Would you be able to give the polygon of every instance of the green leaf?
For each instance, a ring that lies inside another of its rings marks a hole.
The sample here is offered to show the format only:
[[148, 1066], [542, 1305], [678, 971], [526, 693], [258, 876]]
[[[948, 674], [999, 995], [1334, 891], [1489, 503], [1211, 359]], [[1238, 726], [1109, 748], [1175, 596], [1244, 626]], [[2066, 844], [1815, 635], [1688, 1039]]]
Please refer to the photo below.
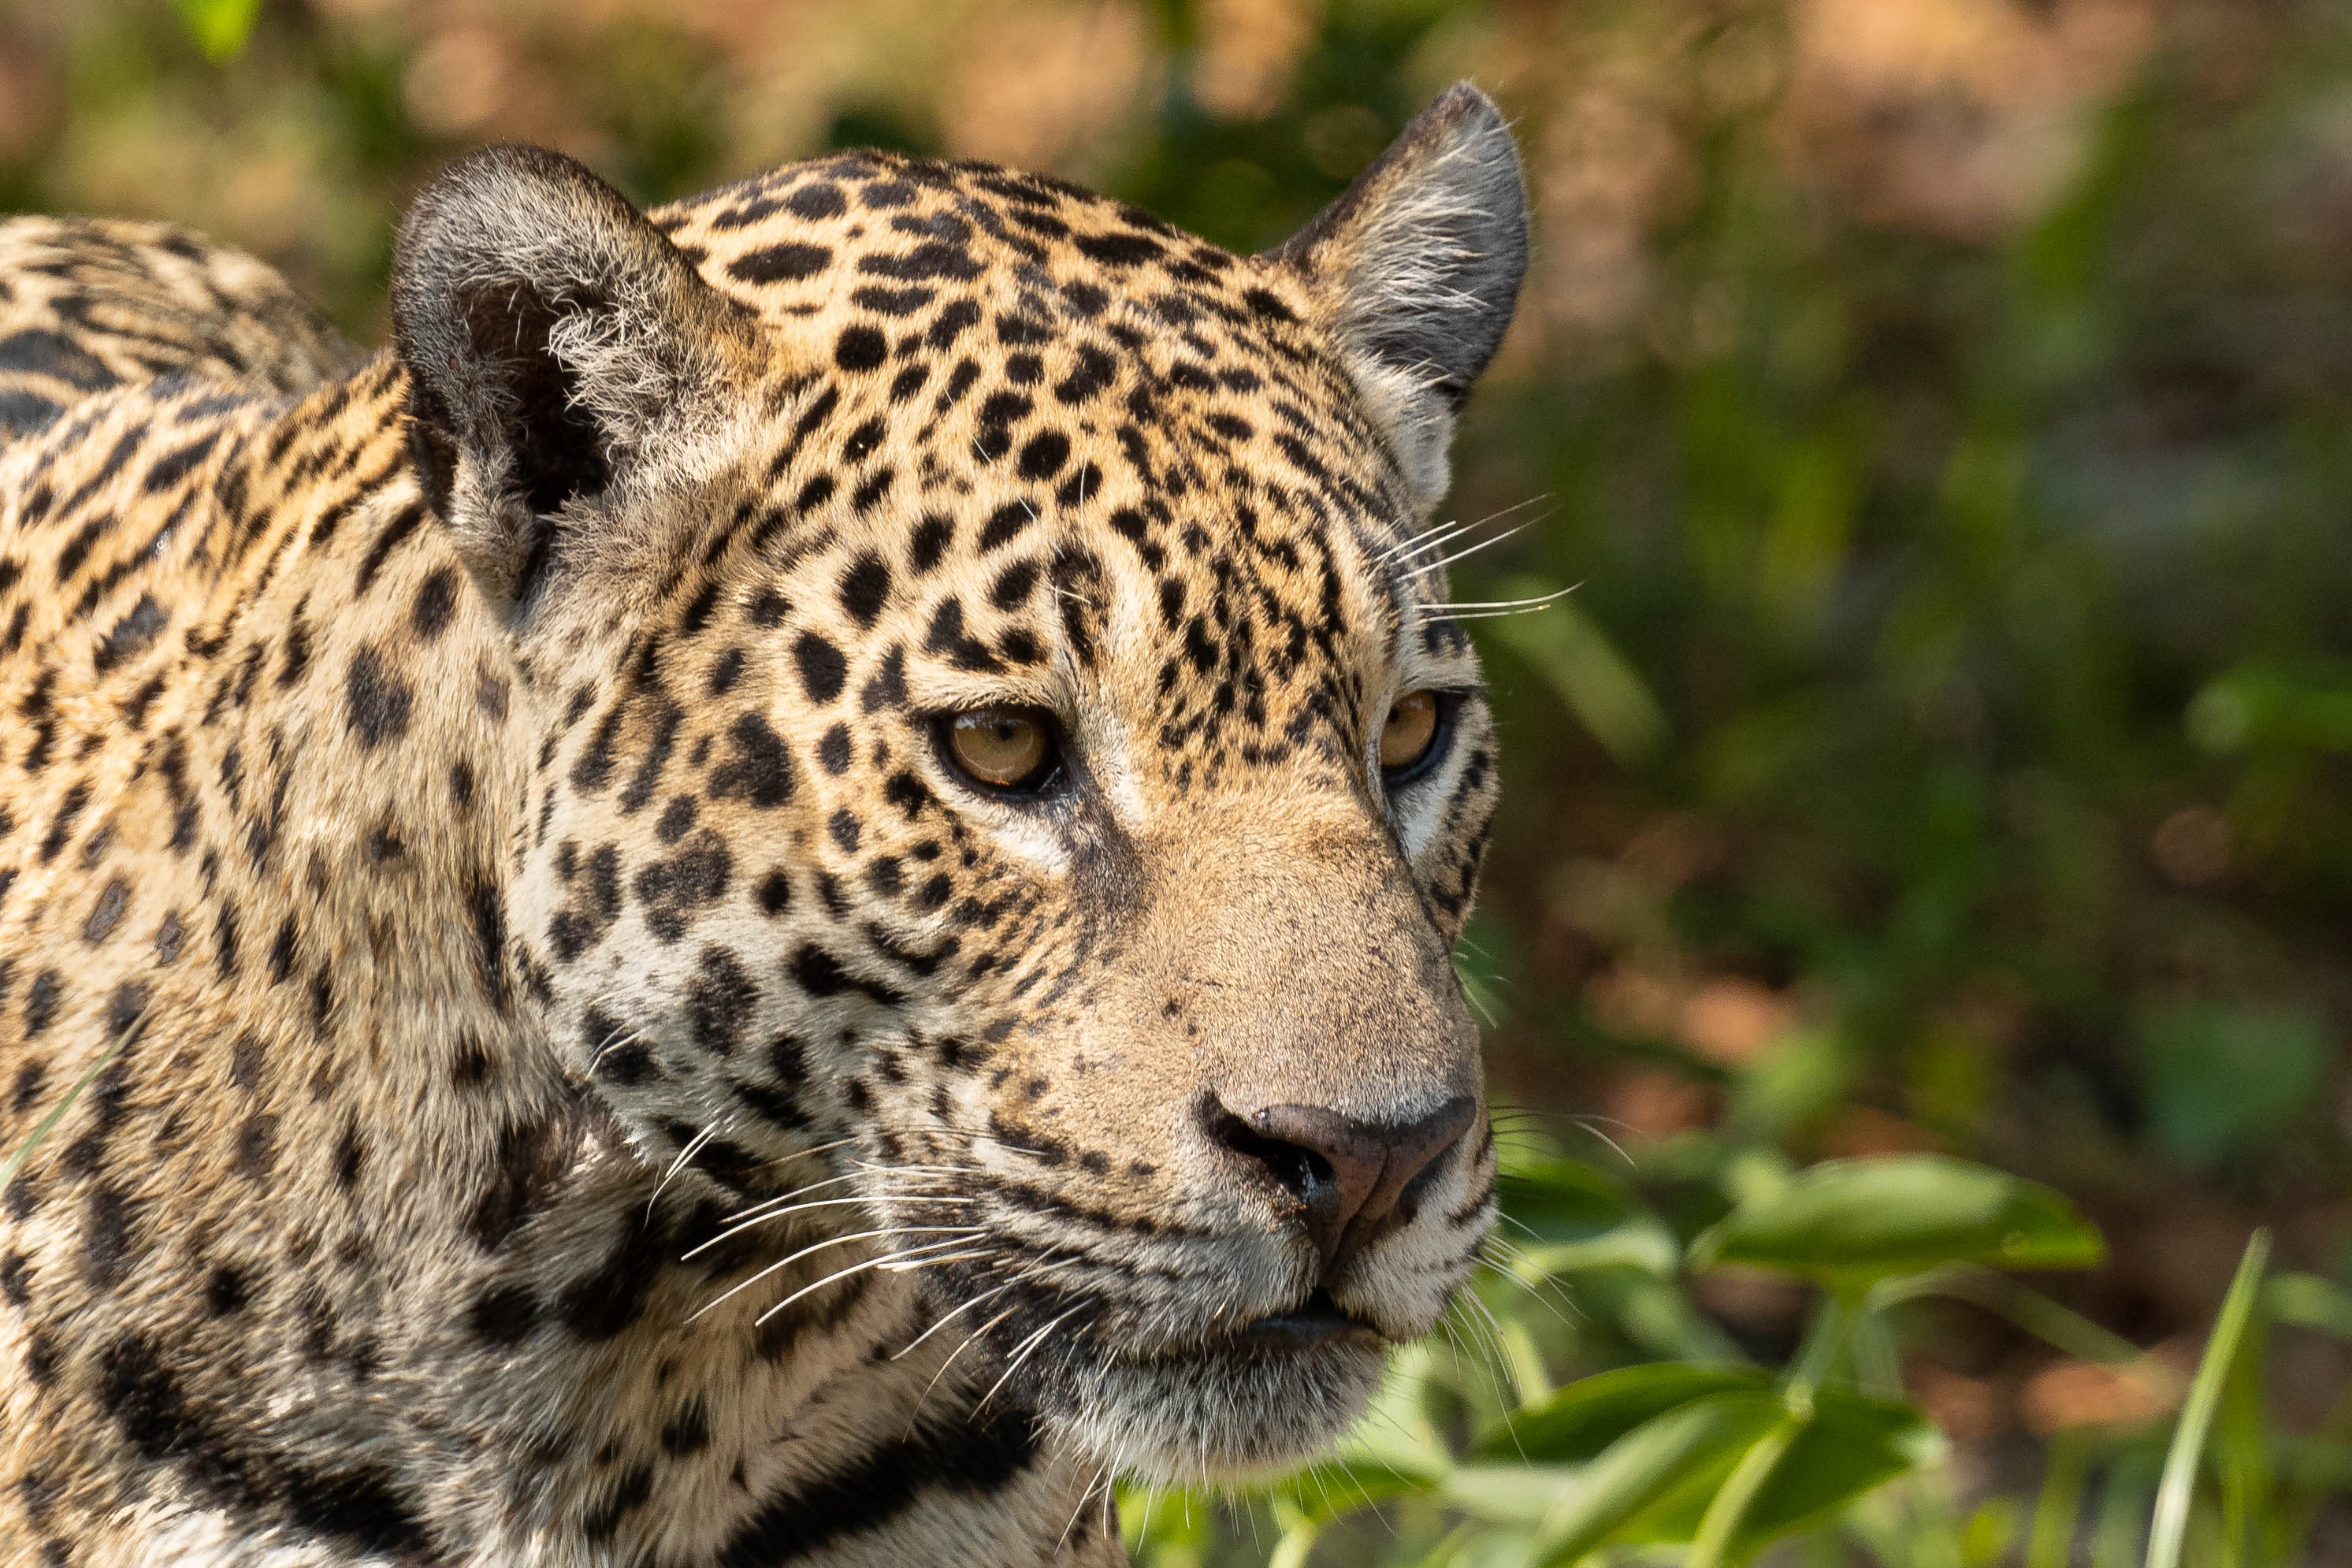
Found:
[[260, 0], [175, 0], [183, 23], [201, 51], [215, 64], [225, 63], [241, 53], [248, 40], [258, 16]]
[[1539, 1405], [1513, 1414], [1508, 1427], [1495, 1427], [1473, 1447], [1472, 1458], [1495, 1460], [1526, 1459], [1570, 1463], [1589, 1461], [1632, 1431], [1668, 1411], [1698, 1399], [1726, 1394], [1766, 1394], [1771, 1389], [1770, 1379], [1759, 1370], [1668, 1362], [1632, 1366], [1597, 1374], [1570, 1384]]
[[1866, 1288], [1878, 1280], [1954, 1262], [2034, 1269], [2095, 1266], [2105, 1256], [2103, 1240], [2065, 1198], [2045, 1187], [1991, 1169], [1941, 1156], [1921, 1154], [1823, 1163], [1799, 1173], [1769, 1196], [1744, 1203], [1694, 1241], [1688, 1256], [1694, 1268], [1742, 1263], [1804, 1275], [1842, 1291]]
[[1742, 1558], [1774, 1539], [1806, 1527], [1894, 1478], [1941, 1458], [1942, 1438], [1930, 1423], [1906, 1405], [1874, 1399], [1849, 1390], [1825, 1386], [1815, 1393], [1811, 1415], [1748, 1509], [1731, 1555]]
[[1580, 1467], [1507, 1462], [1457, 1467], [1444, 1480], [1442, 1491], [1446, 1502], [1474, 1516], [1499, 1523], [1531, 1527], [1540, 1525], [1555, 1512], [1563, 1498], [1573, 1494], [1580, 1482]]
[[1689, 1539], [1710, 1498], [1751, 1445], [1786, 1415], [1785, 1405], [1770, 1394], [1744, 1392], [1716, 1394], [1685, 1403], [1620, 1437], [1584, 1468], [1546, 1524], [1544, 1568], [1566, 1568], [1599, 1546], [1615, 1541]]
[[1766, 1457], [1742, 1481], [1748, 1492], [1720, 1560], [1740, 1562], [1770, 1542], [1811, 1525], [1882, 1484], [1940, 1456], [1941, 1439], [1930, 1424], [1906, 1405], [1874, 1400], [1849, 1390], [1828, 1386], [1816, 1391], [1809, 1406], [1772, 1395], [1726, 1393], [1694, 1401], [1635, 1430], [1585, 1469], [1573, 1501], [1552, 1521], [1546, 1541], [1548, 1568], [1560, 1568], [1602, 1543], [1685, 1542], [1697, 1538], [1720, 1494], [1762, 1441], [1778, 1431], [1779, 1454]]

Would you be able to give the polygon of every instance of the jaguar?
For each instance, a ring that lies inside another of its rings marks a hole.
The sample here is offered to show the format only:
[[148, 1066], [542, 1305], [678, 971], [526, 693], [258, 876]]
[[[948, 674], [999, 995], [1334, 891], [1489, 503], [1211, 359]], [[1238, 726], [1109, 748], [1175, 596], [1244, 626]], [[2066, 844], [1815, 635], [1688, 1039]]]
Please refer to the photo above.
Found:
[[520, 144], [474, 152], [422, 188], [397, 233], [389, 349], [359, 353], [260, 262], [167, 225], [25, 216], [0, 223], [0, 1564], [443, 1568], [1124, 1562], [1110, 1479], [1214, 1486], [1272, 1474], [1326, 1453], [1377, 1390], [1390, 1349], [1430, 1331], [1475, 1263], [1497, 1191], [1475, 1029], [1453, 963], [1496, 798], [1495, 732], [1435, 523], [1457, 412], [1510, 321], [1528, 243], [1519, 161], [1496, 106], [1466, 83], [1439, 96], [1335, 202], [1276, 250], [1241, 257], [1072, 184], [985, 164], [845, 151], [645, 212], [573, 160]]

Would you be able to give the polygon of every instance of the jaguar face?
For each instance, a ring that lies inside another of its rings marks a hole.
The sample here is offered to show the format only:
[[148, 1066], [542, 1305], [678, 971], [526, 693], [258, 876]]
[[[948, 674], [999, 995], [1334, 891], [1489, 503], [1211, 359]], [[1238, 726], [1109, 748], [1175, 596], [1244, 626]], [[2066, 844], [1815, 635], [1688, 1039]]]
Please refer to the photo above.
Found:
[[645, 1156], [773, 1219], [836, 1232], [842, 1275], [881, 1268], [919, 1280], [938, 1334], [986, 1348], [988, 1397], [1024, 1403], [1088, 1454], [1164, 1481], [1228, 1478], [1290, 1465], [1331, 1442], [1369, 1399], [1389, 1347], [1431, 1330], [1492, 1221], [1494, 1172], [1474, 1029], [1448, 957], [1470, 903], [1494, 801], [1494, 738], [1469, 641], [1448, 607], [1435, 507], [1455, 407], [1507, 324], [1526, 254], [1517, 163], [1493, 105], [1466, 87], [1444, 95], [1336, 205], [1278, 252], [1241, 258], [1076, 188], [992, 169], [859, 153], [796, 167], [647, 217], [553, 155], [493, 149], [442, 177], [405, 227], [394, 297], [420, 449], [478, 585], [505, 610], [541, 715], [537, 819], [508, 901], [558, 1050]]

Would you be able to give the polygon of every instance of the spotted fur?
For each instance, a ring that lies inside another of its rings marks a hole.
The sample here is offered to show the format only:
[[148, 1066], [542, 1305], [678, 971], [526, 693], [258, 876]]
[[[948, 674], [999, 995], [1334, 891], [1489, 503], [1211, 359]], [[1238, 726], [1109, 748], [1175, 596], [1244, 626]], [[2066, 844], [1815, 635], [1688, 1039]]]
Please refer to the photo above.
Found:
[[[1525, 252], [1517, 161], [1493, 106], [1466, 86], [1449, 92], [1299, 241], [1250, 259], [1052, 179], [864, 152], [793, 166], [646, 216], [555, 154], [507, 146], [463, 160], [422, 193], [399, 238], [394, 351], [356, 361], [257, 264], [166, 229], [33, 219], [0, 224], [0, 1152], [71, 1102], [0, 1199], [0, 1564], [536, 1565], [1119, 1562], [1106, 1468], [1167, 1480], [1226, 1478], [1293, 1464], [1328, 1446], [1366, 1400], [1387, 1344], [1425, 1332], [1467, 1270], [1493, 1209], [1475, 1039], [1447, 955], [1469, 906], [1494, 796], [1494, 743], [1473, 658], [1423, 537], [1454, 408], [1507, 321]], [[1066, 740], [1058, 787], [1008, 797], [960, 775], [939, 744], [941, 715], [1006, 701], [1052, 712]], [[1384, 776], [1376, 746], [1393, 698], [1445, 692], [1442, 749], [1420, 777]], [[1390, 1206], [1329, 1220], [1307, 1150], [1362, 1148]], [[1339, 1331], [1293, 1331], [1318, 1300]]]

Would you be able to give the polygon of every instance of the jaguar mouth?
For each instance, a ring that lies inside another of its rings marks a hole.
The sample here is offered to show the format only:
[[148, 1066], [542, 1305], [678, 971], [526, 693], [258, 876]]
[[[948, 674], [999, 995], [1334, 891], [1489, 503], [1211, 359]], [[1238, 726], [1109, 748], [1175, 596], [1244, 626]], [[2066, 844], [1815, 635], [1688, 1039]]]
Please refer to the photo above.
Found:
[[1339, 1307], [1328, 1291], [1319, 1287], [1296, 1307], [1251, 1321], [1237, 1330], [1233, 1339], [1238, 1346], [1273, 1349], [1303, 1350], [1346, 1339], [1371, 1349], [1385, 1344], [1386, 1339], [1373, 1324]]

